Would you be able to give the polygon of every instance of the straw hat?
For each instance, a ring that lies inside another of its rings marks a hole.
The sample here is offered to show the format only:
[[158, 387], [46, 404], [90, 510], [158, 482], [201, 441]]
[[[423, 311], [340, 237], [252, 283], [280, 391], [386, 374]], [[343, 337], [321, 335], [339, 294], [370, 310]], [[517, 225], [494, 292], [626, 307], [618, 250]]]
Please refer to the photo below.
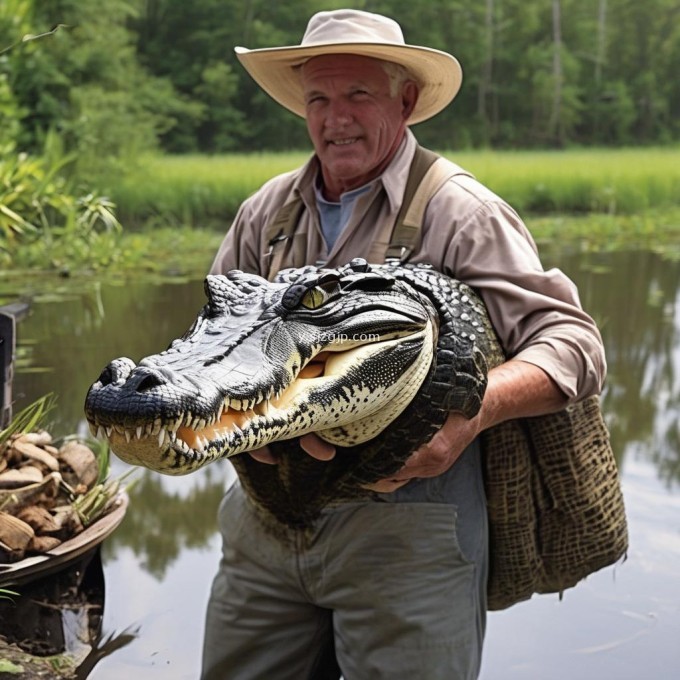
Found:
[[296, 69], [312, 57], [331, 54], [350, 54], [376, 58], [402, 65], [419, 85], [419, 95], [416, 107], [407, 122], [413, 124], [429, 119], [447, 106], [458, 92], [462, 79], [462, 70], [457, 60], [450, 54], [434, 49], [406, 44], [399, 24], [387, 17], [358, 10], [343, 9], [316, 13], [310, 20], [300, 45], [250, 50], [243, 47], [235, 47], [236, 56], [254, 80], [277, 102], [299, 116], [305, 117], [305, 107], [302, 84]]

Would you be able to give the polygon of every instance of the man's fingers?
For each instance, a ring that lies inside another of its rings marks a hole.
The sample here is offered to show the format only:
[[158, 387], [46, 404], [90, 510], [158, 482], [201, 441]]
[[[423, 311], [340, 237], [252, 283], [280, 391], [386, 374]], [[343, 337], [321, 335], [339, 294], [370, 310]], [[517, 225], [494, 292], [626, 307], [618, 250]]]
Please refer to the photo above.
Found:
[[271, 452], [267, 446], [248, 452], [250, 456], [259, 462], [267, 464], [278, 464], [278, 457]]
[[[331, 460], [335, 455], [335, 447], [313, 434], [309, 434], [300, 438], [299, 442], [304, 451], [318, 460], [325, 461]], [[266, 446], [249, 452], [252, 458], [262, 463], [269, 464], [277, 464], [279, 461], [279, 457], [271, 452], [269, 448]]]
[[300, 436], [299, 442], [304, 451], [318, 460], [324, 461], [328, 461], [334, 458], [336, 451], [335, 447], [314, 434]]

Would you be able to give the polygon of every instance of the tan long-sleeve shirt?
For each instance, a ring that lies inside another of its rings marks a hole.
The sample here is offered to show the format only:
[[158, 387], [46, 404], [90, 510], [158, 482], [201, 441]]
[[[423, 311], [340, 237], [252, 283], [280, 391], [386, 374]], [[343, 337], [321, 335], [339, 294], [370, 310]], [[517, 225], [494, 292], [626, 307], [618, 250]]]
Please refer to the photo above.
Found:
[[[539, 366], [550, 376], [572, 402], [601, 391], [606, 371], [605, 357], [600, 334], [592, 319], [582, 309], [575, 284], [558, 269], [544, 270], [539, 259], [535, 243], [521, 219], [509, 205], [472, 177], [457, 174], [444, 183], [429, 202], [421, 230], [421, 238], [410, 261], [415, 263], [428, 262], [440, 271], [463, 281], [477, 290], [486, 304], [490, 317], [508, 356]], [[314, 156], [300, 169], [275, 177], [243, 203], [215, 258], [210, 273], [223, 273], [234, 268], [266, 276], [269, 268], [270, 248], [264, 234], [266, 226], [277, 215], [278, 209], [296, 195], [301, 197], [305, 207], [284, 255], [282, 267], [295, 267], [324, 261], [328, 266], [338, 266], [376, 252], [376, 241], [385, 250], [402, 201], [410, 164], [416, 149], [416, 137], [409, 131], [397, 154], [381, 176], [371, 182], [370, 189], [357, 198], [351, 217], [330, 252], [326, 248], [316, 208], [314, 186], [318, 172], [318, 162]]]

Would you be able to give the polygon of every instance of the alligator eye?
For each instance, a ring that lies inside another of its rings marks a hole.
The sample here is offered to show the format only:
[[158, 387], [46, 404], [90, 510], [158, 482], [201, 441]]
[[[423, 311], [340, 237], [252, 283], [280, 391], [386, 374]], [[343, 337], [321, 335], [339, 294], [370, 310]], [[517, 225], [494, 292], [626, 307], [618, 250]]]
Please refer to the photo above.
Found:
[[301, 299], [302, 306], [308, 309], [317, 309], [332, 297], [336, 295], [341, 289], [340, 283], [336, 276], [329, 277], [321, 279], [317, 285], [309, 288], [307, 290]]
[[301, 300], [302, 306], [308, 309], [316, 309], [322, 306], [329, 297], [329, 293], [324, 288], [317, 286], [306, 291]]

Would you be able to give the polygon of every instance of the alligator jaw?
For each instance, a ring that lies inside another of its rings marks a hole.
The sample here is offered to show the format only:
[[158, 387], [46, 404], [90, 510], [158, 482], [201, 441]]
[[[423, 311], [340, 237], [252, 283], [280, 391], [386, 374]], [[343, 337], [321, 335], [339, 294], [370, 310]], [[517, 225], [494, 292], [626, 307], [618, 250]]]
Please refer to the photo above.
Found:
[[[329, 345], [302, 369], [292, 383], [279, 394], [260, 394], [250, 400], [226, 398], [211, 418], [200, 419], [189, 413], [164, 423], [161, 419], [131, 427], [103, 425], [91, 419], [90, 427], [94, 435], [109, 440], [112, 450], [124, 461], [134, 465], [141, 465], [168, 474], [186, 474], [212, 461], [261, 447], [274, 440], [289, 439], [313, 431], [337, 445], [353, 445], [370, 439], [381, 431], [405, 408], [422, 384], [432, 360], [434, 327], [429, 321], [422, 330], [406, 336], [367, 344], [344, 351]], [[381, 389], [364, 383], [352, 384], [347, 377], [376, 373], [364, 368], [380, 366], [383, 373], [393, 367], [394, 379]]]

